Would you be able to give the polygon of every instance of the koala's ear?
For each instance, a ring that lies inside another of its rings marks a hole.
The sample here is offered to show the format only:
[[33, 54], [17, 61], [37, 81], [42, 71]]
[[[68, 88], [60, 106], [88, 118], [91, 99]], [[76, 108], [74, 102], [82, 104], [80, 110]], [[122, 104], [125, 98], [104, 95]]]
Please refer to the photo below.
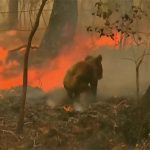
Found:
[[91, 60], [93, 57], [91, 56], [87, 56], [85, 59], [85, 61]]
[[98, 64], [101, 63], [102, 59], [102, 55], [99, 54], [96, 58]]

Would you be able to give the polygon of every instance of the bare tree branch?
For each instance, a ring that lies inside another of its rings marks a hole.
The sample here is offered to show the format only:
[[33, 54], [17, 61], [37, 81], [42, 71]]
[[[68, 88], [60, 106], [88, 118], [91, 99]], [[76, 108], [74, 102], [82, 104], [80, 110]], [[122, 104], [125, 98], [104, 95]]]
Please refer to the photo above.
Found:
[[137, 60], [137, 64], [136, 67], [139, 68], [144, 59], [145, 55], [146, 52], [144, 51], [142, 55], [139, 60], [138, 62]]
[[24, 61], [23, 79], [22, 93], [21, 100], [20, 108], [20, 112], [18, 120], [17, 129], [17, 133], [19, 133], [19, 134], [23, 132], [24, 121], [25, 109], [26, 96], [27, 92], [28, 78], [28, 62], [30, 51], [31, 46], [32, 44], [32, 40], [39, 25], [40, 19], [40, 17], [42, 13], [44, 7], [47, 1], [48, 0], [42, 0], [42, 4], [41, 5], [38, 13], [36, 19], [35, 23], [31, 32], [29, 36], [28, 41], [27, 47], [25, 52]]
[[[139, 57], [138, 56], [137, 60], [138, 62], [141, 58], [142, 56], [143, 58], [143, 55]], [[146, 53], [145, 56], [146, 56], [150, 55], [150, 53]]]
[[139, 75], [140, 67], [145, 57], [145, 56], [150, 55], [150, 53], [146, 53], [146, 50], [144, 50], [141, 56], [137, 58], [135, 58], [135, 54], [133, 59], [131, 58], [124, 58], [122, 59], [128, 60], [134, 62], [135, 66], [136, 74], [136, 92], [137, 98], [139, 101], [140, 90], [140, 86]]
[[131, 61], [135, 63], [135, 60], [131, 58], [122, 58], [122, 59]]
[[[9, 53], [15, 52], [20, 50], [24, 48], [27, 48], [27, 45], [24, 45], [20, 46], [14, 49], [9, 50]], [[31, 46], [31, 49], [38, 49], [40, 47], [36, 46]]]

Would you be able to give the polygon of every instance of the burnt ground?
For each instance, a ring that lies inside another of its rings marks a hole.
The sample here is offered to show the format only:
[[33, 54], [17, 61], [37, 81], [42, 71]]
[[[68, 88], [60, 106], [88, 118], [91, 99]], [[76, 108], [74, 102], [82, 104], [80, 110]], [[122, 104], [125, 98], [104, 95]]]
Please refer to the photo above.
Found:
[[34, 149], [39, 150], [131, 150], [150, 150], [150, 113], [140, 105], [140, 107], [136, 104], [136, 100], [132, 99], [122, 98], [117, 97], [104, 100], [100, 100], [90, 105], [90, 107], [83, 111], [64, 112], [63, 106], [60, 106], [53, 108], [50, 107], [43, 102], [33, 105], [26, 104], [26, 110], [24, 128], [24, 135], [18, 135], [15, 133], [18, 114], [19, 112], [19, 103], [14, 96], [12, 99], [4, 99], [0, 101], [0, 150], [30, 150]]

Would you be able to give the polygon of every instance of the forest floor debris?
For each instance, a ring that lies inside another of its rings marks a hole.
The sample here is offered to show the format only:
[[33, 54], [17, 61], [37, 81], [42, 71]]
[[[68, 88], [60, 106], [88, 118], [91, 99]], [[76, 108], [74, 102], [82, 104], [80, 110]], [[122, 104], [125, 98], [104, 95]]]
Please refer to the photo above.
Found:
[[105, 100], [101, 100], [95, 103], [92, 103], [89, 108], [83, 111], [76, 111], [72, 108], [66, 107], [67, 109], [71, 109], [71, 111], [66, 111], [63, 106], [59, 106], [55, 108], [51, 108], [42, 101], [39, 103], [31, 106], [27, 104], [26, 109], [24, 128], [24, 134], [20, 136], [16, 134], [17, 117], [19, 112], [18, 101], [12, 100], [6, 100], [0, 101], [0, 150], [28, 150], [32, 149], [41, 150], [71, 150], [130, 150], [128, 149], [137, 150], [150, 150], [150, 112], [145, 112], [143, 117], [141, 114], [135, 100], [131, 99], [115, 97]]

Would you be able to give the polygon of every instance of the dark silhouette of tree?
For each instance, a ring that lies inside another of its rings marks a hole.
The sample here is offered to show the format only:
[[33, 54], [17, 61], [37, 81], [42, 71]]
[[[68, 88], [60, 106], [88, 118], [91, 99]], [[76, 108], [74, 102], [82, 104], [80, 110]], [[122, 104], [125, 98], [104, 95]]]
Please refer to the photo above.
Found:
[[[137, 46], [145, 45], [145, 41], [143, 37], [144, 37], [148, 40], [150, 33], [145, 33], [141, 31], [138, 31], [135, 27], [135, 25], [139, 25], [137, 23], [141, 22], [143, 18], [149, 19], [148, 18], [148, 13], [140, 7], [132, 5], [128, 7], [132, 7], [127, 9], [131, 10], [128, 12], [123, 12], [125, 13], [121, 14], [121, 8], [117, 2], [116, 5], [112, 10], [112, 8], [101, 0], [99, 0], [99, 1], [95, 3], [95, 11], [93, 12], [92, 13], [93, 16], [97, 16], [99, 18], [104, 21], [104, 22], [103, 26], [88, 26], [87, 29], [88, 32], [94, 32], [98, 34], [100, 38], [104, 36], [104, 37], [108, 37], [112, 39], [113, 40], [115, 40], [115, 33], [120, 33], [120, 40], [119, 45], [121, 49], [125, 44], [126, 41], [129, 36], [136, 45]], [[140, 96], [140, 69], [144, 59], [146, 55], [148, 55], [150, 54], [145, 51], [144, 49], [142, 55], [137, 58], [125, 58], [128, 60], [132, 61], [135, 65], [135, 69], [136, 89], [136, 94], [138, 100]], [[118, 15], [117, 19], [112, 19], [114, 14], [118, 14]], [[107, 5], [107, 9], [106, 10], [106, 5]], [[104, 8], [105, 6], [105, 10]]]
[[19, 134], [23, 132], [24, 121], [25, 109], [26, 96], [27, 92], [28, 78], [28, 61], [31, 47], [32, 41], [32, 40], [37, 29], [39, 25], [40, 19], [40, 17], [42, 13], [44, 7], [47, 1], [48, 0], [42, 0], [42, 4], [41, 5], [38, 13], [36, 19], [35, 23], [31, 32], [29, 36], [28, 41], [27, 47], [25, 52], [24, 61], [23, 79], [22, 95], [21, 100], [20, 111], [17, 127], [17, 133], [19, 133]]
[[145, 56], [150, 55], [149, 53], [146, 53], [146, 50], [144, 50], [141, 55], [142, 56], [140, 56], [136, 58], [135, 57], [133, 58], [124, 58], [127, 60], [132, 61], [135, 65], [135, 72], [136, 86], [136, 96], [138, 101], [140, 98], [140, 69], [145, 57]]
[[40, 56], [42, 55], [46, 55], [43, 57], [48, 57], [53, 56], [57, 54], [59, 49], [64, 45], [70, 42], [73, 38], [76, 30], [77, 18], [77, 14], [78, 10], [77, 9], [77, 0], [54, 0], [53, 8], [52, 11], [49, 22], [48, 27], [46, 31], [40, 46], [39, 51]]
[[[124, 45], [128, 37], [130, 37], [132, 38], [134, 42], [142, 40], [140, 36], [140, 34], [148, 34], [146, 33], [141, 33], [141, 31], [137, 31], [133, 25], [138, 24], [136, 23], [142, 21], [142, 17], [143, 18], [148, 16], [147, 12], [146, 12], [139, 7], [137, 6], [131, 6], [130, 12], [126, 12], [120, 16], [121, 12], [119, 5], [116, 5], [115, 9], [111, 9], [108, 5], [107, 9], [103, 9], [106, 4], [101, 0], [99, 2], [95, 3], [95, 11], [93, 12], [92, 13], [93, 16], [96, 16], [104, 20], [104, 25], [102, 26], [88, 26], [87, 29], [88, 32], [94, 32], [98, 34], [100, 38], [104, 36], [106, 37], [110, 37], [113, 40], [115, 40], [115, 33], [120, 33], [121, 37], [120, 38], [120, 48]], [[118, 14], [119, 18], [118, 16], [116, 20], [112, 19], [112, 17], [114, 14]], [[123, 41], [124, 38], [124, 43]]]
[[9, 0], [9, 10], [8, 23], [9, 21], [8, 25], [9, 29], [17, 28], [16, 27], [16, 26], [18, 22], [18, 0]]

